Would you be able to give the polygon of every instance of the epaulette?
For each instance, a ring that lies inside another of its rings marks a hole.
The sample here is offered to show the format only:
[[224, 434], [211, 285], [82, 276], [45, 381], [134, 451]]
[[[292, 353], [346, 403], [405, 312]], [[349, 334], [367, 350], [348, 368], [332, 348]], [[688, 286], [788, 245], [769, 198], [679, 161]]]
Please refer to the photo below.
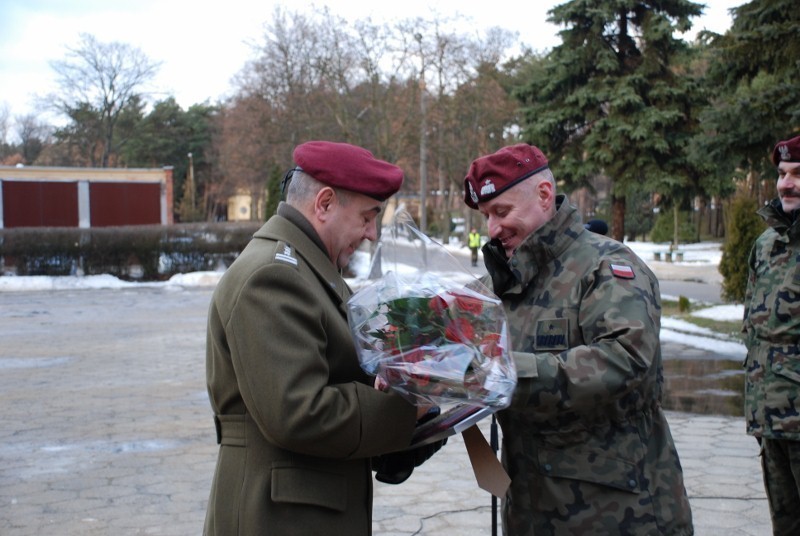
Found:
[[294, 252], [293, 248], [290, 244], [283, 242], [278, 242], [274, 259], [277, 262], [279, 262], [292, 265], [296, 267], [298, 266], [298, 259], [294, 256]]

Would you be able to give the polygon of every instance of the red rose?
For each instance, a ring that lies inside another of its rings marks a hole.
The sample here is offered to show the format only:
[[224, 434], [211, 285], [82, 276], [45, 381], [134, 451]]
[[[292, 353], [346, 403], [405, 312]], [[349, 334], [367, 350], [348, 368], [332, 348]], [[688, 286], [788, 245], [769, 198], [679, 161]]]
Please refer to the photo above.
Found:
[[456, 294], [454, 294], [456, 307], [460, 310], [471, 314], [478, 315], [482, 312], [483, 306], [482, 300], [471, 296]]
[[500, 335], [496, 333], [490, 333], [483, 338], [479, 344], [479, 348], [483, 354], [489, 357], [498, 357], [502, 355], [502, 348], [500, 345]]
[[470, 343], [475, 336], [473, 327], [467, 319], [463, 318], [458, 318], [451, 321], [447, 326], [445, 334], [446, 339], [455, 342]]
[[385, 345], [384, 350], [389, 352], [391, 356], [392, 355], [396, 355], [400, 353], [400, 349], [398, 347], [398, 328], [393, 325], [388, 325], [384, 330], [384, 339]]
[[448, 307], [447, 303], [441, 296], [437, 295], [430, 299], [429, 304], [430, 309], [437, 315], [441, 315], [445, 312]]
[[426, 354], [424, 350], [418, 348], [409, 351], [404, 354], [403, 361], [410, 363], [416, 363], [425, 360]]

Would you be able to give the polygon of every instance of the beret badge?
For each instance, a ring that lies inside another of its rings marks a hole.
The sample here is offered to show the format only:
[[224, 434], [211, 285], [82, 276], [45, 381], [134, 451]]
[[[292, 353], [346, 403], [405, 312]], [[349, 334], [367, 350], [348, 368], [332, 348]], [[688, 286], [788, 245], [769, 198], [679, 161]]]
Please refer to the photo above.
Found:
[[481, 188], [481, 193], [480, 191], [481, 196], [485, 197], [490, 195], [496, 192], [496, 188], [494, 183], [488, 178], [484, 183], [484, 184]]

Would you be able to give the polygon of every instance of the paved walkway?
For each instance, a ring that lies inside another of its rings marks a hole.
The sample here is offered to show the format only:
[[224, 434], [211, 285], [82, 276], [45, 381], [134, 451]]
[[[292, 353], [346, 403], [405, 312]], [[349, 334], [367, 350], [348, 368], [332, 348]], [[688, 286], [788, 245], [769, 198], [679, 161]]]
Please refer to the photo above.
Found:
[[[165, 290], [157, 287], [126, 290], [91, 290], [0, 293], [0, 499], [0, 534], [5, 536], [82, 535], [200, 535], [217, 450], [204, 381], [205, 319], [210, 289]], [[770, 531], [755, 440], [744, 435], [743, 419], [670, 412], [668, 417], [684, 468], [697, 535], [768, 535]], [[376, 535], [491, 535], [491, 497], [476, 486], [461, 438], [455, 438], [400, 487], [376, 483], [374, 526]], [[664, 357], [683, 356], [685, 348], [665, 344]], [[488, 420], [482, 425], [488, 438]]]

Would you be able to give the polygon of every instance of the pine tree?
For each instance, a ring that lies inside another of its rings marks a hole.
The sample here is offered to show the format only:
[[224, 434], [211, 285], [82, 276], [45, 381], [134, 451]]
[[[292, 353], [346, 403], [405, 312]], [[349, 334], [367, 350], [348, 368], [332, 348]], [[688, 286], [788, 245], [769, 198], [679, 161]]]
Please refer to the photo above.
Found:
[[733, 17], [732, 27], [724, 35], [710, 34], [704, 35], [709, 44], [710, 59], [707, 85], [715, 90], [713, 105], [703, 115], [704, 132], [698, 137], [696, 145], [712, 166], [714, 172], [726, 178], [736, 174], [740, 176], [770, 176], [774, 170], [769, 157], [776, 141], [791, 137], [800, 131], [800, 81], [797, 74], [800, 69], [800, 11], [797, 0], [754, 0], [731, 10]]
[[686, 193], [687, 185], [697, 179], [685, 149], [697, 125], [695, 110], [702, 102], [703, 97], [694, 78], [681, 71], [678, 60], [687, 49], [686, 43], [674, 37], [674, 33], [689, 30], [691, 17], [700, 15], [702, 5], [685, 0], [647, 1], [624, 0], [572, 0], [550, 10], [550, 21], [567, 27], [561, 31], [562, 44], [554, 48], [540, 68], [533, 70], [529, 83], [516, 92], [524, 105], [524, 139], [544, 149], [549, 158], [557, 179], [565, 182], [567, 190], [585, 186], [597, 173], [605, 173], [612, 181], [612, 235], [619, 240], [624, 236], [625, 194], [632, 188], [645, 188], [663, 193]]

